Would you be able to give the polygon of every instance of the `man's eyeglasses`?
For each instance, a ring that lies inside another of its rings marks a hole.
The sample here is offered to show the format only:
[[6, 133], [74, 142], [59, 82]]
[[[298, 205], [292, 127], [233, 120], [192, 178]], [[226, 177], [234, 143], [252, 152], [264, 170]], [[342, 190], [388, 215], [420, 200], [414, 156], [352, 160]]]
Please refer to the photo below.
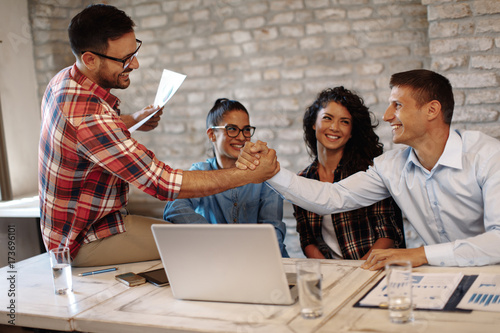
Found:
[[254, 133], [256, 128], [252, 126], [246, 126], [242, 129], [241, 129], [235, 125], [231, 125], [221, 126], [213, 126], [210, 128], [215, 129], [225, 129], [226, 133], [229, 137], [234, 138], [238, 136], [240, 132], [242, 132], [244, 137], [248, 138], [252, 137]]
[[123, 64], [123, 69], [126, 69], [136, 57], [140, 48], [142, 44], [141, 40], [136, 39], [137, 47], [137, 49], [130, 55], [122, 59], [112, 57], [92, 51], [82, 51], [81, 54], [84, 54], [85, 52], [89, 52], [98, 56], [115, 61], [120, 62]]

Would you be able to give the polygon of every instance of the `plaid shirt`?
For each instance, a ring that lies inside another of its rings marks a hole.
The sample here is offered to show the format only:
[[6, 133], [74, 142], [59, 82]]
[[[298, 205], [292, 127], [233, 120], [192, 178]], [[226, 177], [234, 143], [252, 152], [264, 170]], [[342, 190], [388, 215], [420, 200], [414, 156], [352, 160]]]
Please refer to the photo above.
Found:
[[132, 138], [125, 125], [120, 118], [119, 99], [86, 77], [74, 65], [59, 72], [51, 81], [46, 89], [42, 103], [42, 113], [39, 152], [39, 194], [42, 237], [48, 250], [64, 244], [70, 247], [72, 258], [76, 256], [81, 245], [98, 239], [125, 232], [122, 214], [126, 214], [126, 207], [128, 200], [129, 183], [143, 191], [162, 200], [175, 200], [180, 190], [182, 179], [182, 170], [174, 170], [157, 159], [152, 152]]
[[[346, 212], [331, 215], [335, 231], [342, 253], [343, 259], [360, 259], [365, 255], [379, 238], [389, 238], [394, 240], [396, 247], [404, 246], [402, 230], [397, 226], [395, 209], [393, 205], [395, 205], [392, 198], [388, 198], [371, 206]], [[294, 205], [294, 215], [297, 221], [297, 230], [300, 236], [300, 241], [302, 249], [311, 244], [316, 245], [324, 256], [329, 259], [333, 258], [331, 254], [331, 250], [323, 239], [322, 232], [322, 223], [323, 217]], [[307, 178], [319, 180], [318, 167], [319, 163], [317, 159], [310, 165], [298, 174]], [[348, 177], [352, 172], [342, 167], [342, 160], [334, 173], [334, 182], [337, 182], [344, 178]]]

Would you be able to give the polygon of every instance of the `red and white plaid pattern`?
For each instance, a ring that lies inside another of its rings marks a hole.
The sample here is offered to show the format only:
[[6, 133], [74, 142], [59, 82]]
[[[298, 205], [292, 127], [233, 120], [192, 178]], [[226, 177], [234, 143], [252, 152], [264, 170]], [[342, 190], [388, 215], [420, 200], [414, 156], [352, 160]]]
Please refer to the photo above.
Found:
[[120, 118], [119, 99], [87, 78], [74, 65], [59, 72], [51, 81], [46, 89], [42, 103], [42, 113], [39, 152], [39, 187], [41, 227], [43, 239], [47, 248], [51, 249], [64, 244], [70, 247], [73, 259], [82, 244], [125, 231], [122, 215], [128, 201], [128, 183], [161, 200], [175, 200], [179, 192], [182, 181], [182, 170], [175, 170], [157, 159], [152, 152], [132, 138], [125, 125]]

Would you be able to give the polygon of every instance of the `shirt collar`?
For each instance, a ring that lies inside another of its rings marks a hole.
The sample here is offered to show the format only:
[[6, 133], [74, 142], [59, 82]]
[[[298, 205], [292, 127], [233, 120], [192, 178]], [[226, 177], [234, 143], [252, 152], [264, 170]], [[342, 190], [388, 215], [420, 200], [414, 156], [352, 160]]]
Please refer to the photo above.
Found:
[[446, 166], [453, 168], [460, 169], [462, 168], [462, 156], [463, 148], [462, 150], [463, 143], [461, 138], [459, 134], [454, 130], [450, 130], [449, 136], [446, 144], [443, 153], [437, 163], [441, 165]]
[[[433, 169], [440, 165], [447, 167], [458, 169], [462, 169], [462, 146], [463, 144], [460, 136], [455, 130], [450, 130], [448, 138], [443, 152]], [[410, 153], [407, 160], [407, 166], [410, 162], [412, 163], [422, 168], [423, 167], [419, 161], [413, 148], [410, 147]]]
[[207, 159], [207, 161], [211, 166], [213, 171], [214, 170], [218, 170], [218, 166], [216, 157], [211, 158]]
[[82, 73], [79, 70], [75, 63], [72, 67], [70, 71], [70, 76], [79, 84], [86, 90], [91, 91], [93, 94], [102, 99], [108, 104], [115, 110], [119, 113], [119, 108], [120, 101], [117, 97], [110, 93], [110, 89], [105, 89], [101, 87], [96, 83], [91, 80]]

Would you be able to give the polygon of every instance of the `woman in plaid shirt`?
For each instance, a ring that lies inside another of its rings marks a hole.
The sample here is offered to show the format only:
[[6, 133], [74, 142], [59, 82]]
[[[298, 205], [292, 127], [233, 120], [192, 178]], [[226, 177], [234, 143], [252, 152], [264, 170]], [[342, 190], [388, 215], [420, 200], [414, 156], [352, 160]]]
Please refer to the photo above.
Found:
[[[341, 86], [322, 91], [312, 105], [307, 108], [303, 119], [304, 139], [311, 155], [314, 159], [313, 163], [298, 174], [301, 176], [326, 182], [337, 182], [357, 172], [366, 170], [376, 156], [383, 152], [383, 147], [374, 131], [376, 125], [372, 125], [370, 112], [361, 98], [352, 92]], [[405, 247], [402, 225], [401, 213], [391, 197], [371, 206], [351, 211], [324, 216], [317, 215], [294, 205], [294, 211], [302, 249], [306, 256], [310, 258], [351, 259], [365, 259], [373, 248]]]

